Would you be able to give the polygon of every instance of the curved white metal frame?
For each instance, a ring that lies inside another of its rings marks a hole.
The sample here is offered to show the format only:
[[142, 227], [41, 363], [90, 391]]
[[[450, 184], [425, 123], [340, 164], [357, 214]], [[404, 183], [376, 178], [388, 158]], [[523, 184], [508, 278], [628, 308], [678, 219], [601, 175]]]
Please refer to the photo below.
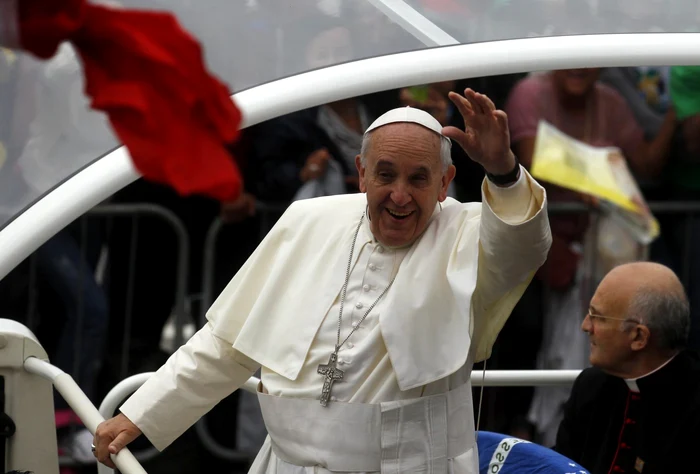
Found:
[[[113, 417], [118, 407], [134, 392], [145, 383], [154, 372], [147, 372], [133, 375], [121, 381], [111, 389], [105, 397], [100, 405], [99, 410], [100, 415], [105, 419]], [[113, 474], [114, 470], [103, 464], [97, 462], [97, 468], [98, 474]], [[153, 447], [149, 454], [148, 459], [159, 453]], [[138, 459], [142, 462], [146, 460], [142, 454]]]
[[[656, 65], [700, 65], [700, 33], [646, 33], [642, 34], [597, 35], [530, 38], [434, 48], [357, 61], [305, 73], [266, 84], [238, 93], [233, 97], [245, 116], [244, 127], [295, 111], [341, 99], [401, 87], [454, 79], [563, 68]], [[138, 178], [125, 150], [120, 148], [68, 179], [0, 231], [0, 279], [50, 237], [98, 203]]]
[[[486, 371], [472, 371], [471, 380], [473, 386], [498, 386], [502, 387], [523, 386], [571, 386], [581, 371], [576, 370], [488, 370]], [[102, 417], [107, 418], [111, 417], [121, 403], [146, 382], [153, 372], [135, 374], [125, 379], [115, 386], [106, 396], [100, 406], [99, 412]], [[260, 380], [256, 377], [250, 377], [240, 389], [256, 394]], [[114, 472], [111, 468], [98, 463], [98, 474], [110, 474]]]
[[[99, 412], [77, 384], [72, 377], [57, 367], [47, 362], [34, 357], [28, 357], [24, 363], [25, 371], [42, 377], [52, 382], [56, 389], [65, 399], [81, 420], [90, 433], [94, 434], [97, 427], [104, 419]], [[146, 474], [146, 472], [130, 451], [126, 448], [116, 455], [112, 455], [111, 458], [120, 470], [126, 474]]]
[[438, 46], [453, 45], [460, 44], [457, 40], [444, 31], [424, 16], [402, 0], [369, 0], [370, 3], [383, 13], [391, 20], [422, 42], [428, 46]]
[[[99, 408], [99, 413], [103, 418], [107, 419], [111, 418], [121, 404], [134, 392], [143, 385], [154, 372], [147, 372], [133, 375], [123, 380], [111, 389], [104, 399]], [[260, 380], [255, 377], [250, 377], [240, 389], [256, 394]], [[111, 474], [115, 471], [103, 464], [97, 463], [98, 470], [98, 474]], [[153, 448], [156, 454], [155, 448]]]

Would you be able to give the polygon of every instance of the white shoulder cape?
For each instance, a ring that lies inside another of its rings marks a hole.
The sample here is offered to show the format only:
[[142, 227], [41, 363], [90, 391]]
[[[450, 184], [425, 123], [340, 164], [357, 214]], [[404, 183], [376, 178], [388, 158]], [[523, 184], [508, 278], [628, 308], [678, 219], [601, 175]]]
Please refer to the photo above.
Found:
[[[413, 245], [404, 259], [379, 317], [381, 330], [400, 388], [405, 390], [430, 383], [452, 374], [466, 363], [473, 334], [477, 334], [476, 360], [487, 358], [497, 335], [537, 269], [544, 262], [551, 242], [544, 191], [532, 178], [526, 176], [530, 190], [525, 197], [533, 200], [535, 210], [519, 225], [508, 224], [496, 216], [484, 196], [484, 203], [462, 204], [450, 198], [443, 203], [443, 209], [433, 216], [426, 231]], [[231, 343], [235, 349], [273, 371], [292, 380], [298, 376], [315, 335], [342, 287], [353, 235], [367, 204], [364, 193], [304, 200], [293, 203], [206, 313], [215, 335]]]

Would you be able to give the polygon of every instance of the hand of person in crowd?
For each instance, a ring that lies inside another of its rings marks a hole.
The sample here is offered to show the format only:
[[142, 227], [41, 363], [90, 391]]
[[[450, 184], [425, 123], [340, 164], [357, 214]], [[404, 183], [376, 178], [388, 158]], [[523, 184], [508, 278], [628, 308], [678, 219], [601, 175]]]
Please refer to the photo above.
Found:
[[399, 98], [402, 105], [420, 109], [429, 113], [443, 126], [447, 125], [449, 118], [449, 103], [446, 96], [441, 93], [437, 88], [432, 86], [426, 86], [425, 93], [427, 97], [416, 97], [414, 91], [418, 88], [404, 88], [400, 90]]
[[443, 128], [443, 134], [458, 143], [473, 161], [477, 162], [489, 173], [496, 175], [503, 175], [512, 171], [516, 163], [515, 157], [510, 148], [510, 137], [507, 116], [505, 112], [496, 109], [494, 103], [486, 96], [467, 88], [462, 96], [453, 92], [449, 92], [449, 97], [458, 109], [464, 120], [465, 130], [450, 126]]
[[328, 160], [332, 157], [327, 149], [323, 148], [312, 153], [308, 156], [305, 164], [300, 173], [300, 178], [303, 183], [313, 179], [317, 179], [324, 175], [328, 165]]
[[99, 424], [96, 430], [93, 443], [95, 447], [94, 453], [99, 462], [111, 468], [116, 468], [109, 455], [117, 453], [142, 434], [141, 430], [126, 417], [122, 413], [114, 417]]
[[255, 215], [256, 207], [256, 199], [251, 193], [244, 193], [236, 200], [222, 203], [220, 216], [223, 221], [227, 223], [239, 223], [246, 219]]

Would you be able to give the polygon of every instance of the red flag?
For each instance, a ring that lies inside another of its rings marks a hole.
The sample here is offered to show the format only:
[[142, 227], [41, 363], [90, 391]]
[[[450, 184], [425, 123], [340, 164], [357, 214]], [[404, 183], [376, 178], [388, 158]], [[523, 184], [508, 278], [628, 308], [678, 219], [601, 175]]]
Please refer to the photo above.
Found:
[[92, 108], [106, 112], [117, 135], [128, 149], [136, 167], [146, 179], [171, 185], [181, 194], [203, 194], [222, 200], [232, 200], [240, 195], [242, 184], [239, 170], [225, 147], [237, 139], [242, 116], [231, 100], [226, 86], [206, 71], [199, 43], [182, 29], [175, 18], [167, 13], [117, 9], [88, 4], [83, 0], [20, 0], [18, 4], [20, 45], [23, 49], [42, 58], [52, 57], [61, 41], [70, 40], [83, 61], [87, 95], [92, 99]]

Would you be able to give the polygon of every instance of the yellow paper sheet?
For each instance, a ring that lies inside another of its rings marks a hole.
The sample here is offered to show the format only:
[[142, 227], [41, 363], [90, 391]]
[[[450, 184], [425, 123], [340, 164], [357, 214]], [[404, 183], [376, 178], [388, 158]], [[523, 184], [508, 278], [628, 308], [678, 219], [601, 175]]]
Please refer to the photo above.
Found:
[[563, 133], [547, 122], [540, 120], [535, 146], [531, 171], [533, 177], [565, 188], [597, 197], [614, 205], [635, 229], [629, 229], [642, 241], [649, 242], [659, 235], [659, 225], [653, 215], [649, 212], [643, 197], [627, 166], [620, 150], [612, 147], [593, 147], [577, 140]]

